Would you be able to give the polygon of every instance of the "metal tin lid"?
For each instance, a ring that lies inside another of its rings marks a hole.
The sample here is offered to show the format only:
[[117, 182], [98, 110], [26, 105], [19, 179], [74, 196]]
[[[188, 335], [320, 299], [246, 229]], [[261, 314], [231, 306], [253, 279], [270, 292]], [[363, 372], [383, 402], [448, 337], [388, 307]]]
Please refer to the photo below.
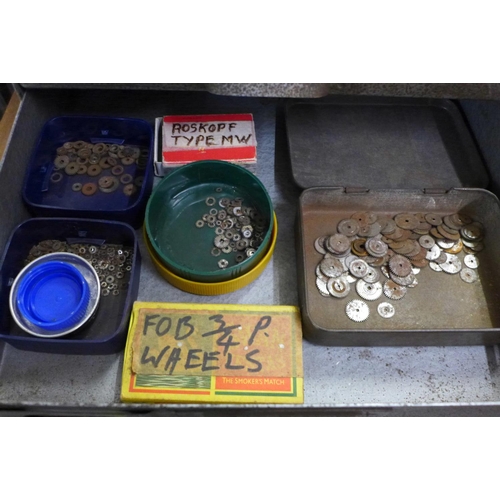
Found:
[[286, 110], [286, 124], [293, 177], [297, 185], [304, 189], [314, 187], [345, 188], [352, 191], [398, 189], [447, 191], [453, 188], [486, 188], [489, 181], [488, 175], [468, 130], [457, 107], [449, 100], [339, 97], [314, 102], [291, 103]]
[[54, 331], [62, 329], [68, 329], [80, 322], [85, 315], [90, 297], [89, 285], [80, 271], [73, 265], [60, 261], [44, 262], [30, 270], [21, 280], [17, 294], [17, 303], [20, 313], [29, 321], [39, 327], [49, 331]]

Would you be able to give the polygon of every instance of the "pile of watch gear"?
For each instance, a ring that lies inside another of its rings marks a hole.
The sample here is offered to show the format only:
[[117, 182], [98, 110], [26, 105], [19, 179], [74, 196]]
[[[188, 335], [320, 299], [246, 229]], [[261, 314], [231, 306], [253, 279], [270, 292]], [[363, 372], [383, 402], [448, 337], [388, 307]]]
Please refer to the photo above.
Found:
[[[200, 229], [206, 226], [214, 230], [213, 248], [207, 249], [213, 257], [217, 258], [224, 254], [228, 256], [218, 260], [217, 264], [220, 269], [224, 269], [231, 265], [229, 261], [229, 255], [234, 254], [234, 260], [237, 265], [253, 256], [262, 243], [267, 229], [266, 219], [254, 208], [244, 205], [244, 200], [240, 198], [231, 199], [226, 197], [222, 197], [218, 199], [214, 196], [208, 196], [205, 201], [209, 211], [196, 221], [195, 226]], [[215, 188], [217, 193], [221, 192], [222, 188]]]
[[[67, 176], [76, 182], [71, 183], [71, 190], [90, 197], [98, 192], [107, 194], [115, 192], [120, 188], [123, 194], [131, 197], [142, 185], [144, 177], [140, 171], [145, 169], [150, 151], [134, 146], [101, 143], [93, 144], [82, 141], [67, 142], [56, 150], [57, 155], [54, 160], [54, 166], [50, 179], [52, 184], [58, 184]], [[141, 175], [136, 175], [137, 171]]]
[[[367, 301], [375, 301], [383, 296], [396, 301], [404, 298], [409, 289], [418, 286], [417, 276], [423, 268], [430, 267], [433, 271], [459, 275], [465, 283], [475, 283], [478, 279], [477, 269], [480, 264], [477, 255], [483, 248], [484, 226], [463, 213], [442, 216], [430, 213], [402, 213], [392, 217], [380, 215], [370, 212], [358, 212], [338, 223], [336, 233], [319, 237], [314, 241], [314, 247], [323, 257], [316, 268], [316, 287], [321, 295], [327, 297], [344, 298], [348, 296], [353, 284], [359, 297]], [[369, 317], [370, 309], [364, 300], [354, 299], [346, 305], [345, 314], [356, 323], [364, 321]], [[377, 305], [377, 311], [382, 318], [391, 318], [395, 313], [394, 304], [383, 302]]]
[[101, 286], [101, 295], [104, 296], [112, 295], [117, 296], [120, 292], [128, 289], [133, 261], [133, 252], [132, 248], [111, 244], [98, 245], [84, 244], [69, 244], [65, 241], [53, 240], [45, 240], [32, 247], [26, 260], [25, 265], [42, 256], [57, 252], [66, 252], [76, 254], [90, 262], [97, 273]]

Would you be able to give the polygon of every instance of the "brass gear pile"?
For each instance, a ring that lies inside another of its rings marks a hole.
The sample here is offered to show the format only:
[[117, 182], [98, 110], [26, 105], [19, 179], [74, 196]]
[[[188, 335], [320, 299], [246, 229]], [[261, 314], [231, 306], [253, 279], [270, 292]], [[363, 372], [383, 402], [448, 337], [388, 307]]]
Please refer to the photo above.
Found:
[[56, 151], [56, 156], [53, 163], [53, 172], [50, 177], [52, 185], [61, 184], [53, 189], [66, 189], [66, 181], [70, 181], [70, 189], [74, 192], [79, 192], [84, 196], [92, 196], [98, 193], [109, 194], [119, 190], [124, 196], [131, 196], [139, 191], [144, 179], [144, 171], [147, 165], [150, 150], [132, 145], [124, 145], [100, 143], [94, 144], [81, 140], [63, 143]]

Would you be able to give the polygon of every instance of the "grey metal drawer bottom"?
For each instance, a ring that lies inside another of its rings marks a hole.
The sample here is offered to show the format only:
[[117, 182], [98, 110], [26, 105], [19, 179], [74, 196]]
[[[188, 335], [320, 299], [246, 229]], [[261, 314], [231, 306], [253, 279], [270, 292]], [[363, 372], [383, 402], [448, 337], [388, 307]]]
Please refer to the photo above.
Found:
[[[62, 356], [19, 351], [7, 345], [0, 346], [0, 410], [5, 414], [23, 413], [23, 407], [27, 414], [71, 414], [80, 413], [111, 414], [155, 411], [164, 415], [257, 414], [261, 412], [292, 414], [302, 411], [310, 414], [365, 415], [445, 413], [466, 414], [496, 414], [500, 404], [499, 355], [498, 347], [341, 347], [322, 347], [303, 341], [305, 401], [303, 407], [255, 406], [212, 407], [197, 405], [122, 405], [118, 399], [123, 355], [97, 356]], [[279, 220], [279, 235], [274, 257], [262, 276], [246, 288], [226, 296], [201, 298], [184, 293], [170, 286], [155, 271], [142, 242], [142, 235], [138, 231], [143, 259], [139, 296], [141, 301], [161, 301], [298, 305], [294, 225], [300, 192], [293, 184], [288, 157], [282, 115], [284, 100], [223, 97], [202, 93], [83, 91], [50, 91], [28, 90], [17, 117], [17, 124], [0, 172], [0, 251], [13, 227], [29, 215], [21, 204], [20, 191], [25, 165], [43, 123], [53, 116], [72, 113], [137, 117], [152, 122], [157, 115], [173, 113], [253, 112], [255, 121], [258, 145], [258, 161], [256, 172], [270, 193]]]

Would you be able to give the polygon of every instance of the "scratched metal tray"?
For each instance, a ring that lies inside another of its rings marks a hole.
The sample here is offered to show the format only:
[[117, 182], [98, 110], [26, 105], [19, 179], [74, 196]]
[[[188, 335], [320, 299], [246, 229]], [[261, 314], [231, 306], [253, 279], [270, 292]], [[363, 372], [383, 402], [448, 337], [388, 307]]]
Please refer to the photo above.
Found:
[[[382, 346], [494, 344], [500, 342], [500, 291], [495, 284], [499, 282], [500, 272], [497, 262], [500, 251], [500, 206], [496, 196], [482, 188], [488, 184], [488, 176], [459, 113], [454, 104], [448, 101], [372, 100], [357, 99], [326, 104], [308, 103], [291, 104], [287, 110], [287, 129], [293, 176], [299, 187], [308, 188], [301, 195], [299, 207], [297, 253], [299, 292], [305, 338], [317, 344], [347, 346]], [[428, 266], [418, 276], [419, 286], [411, 288], [402, 300], [392, 302], [396, 310], [395, 316], [389, 319], [381, 318], [375, 309], [379, 302], [389, 301], [384, 295], [376, 301], [367, 302], [371, 314], [363, 323], [355, 323], [346, 316], [345, 307], [350, 300], [360, 299], [353, 284], [348, 296], [342, 299], [321, 296], [317, 290], [315, 268], [323, 257], [314, 250], [314, 239], [326, 234], [334, 234], [339, 221], [359, 211], [368, 211], [393, 216], [399, 213], [433, 212], [444, 215], [463, 211], [486, 225], [485, 250], [480, 253], [479, 282], [468, 285], [459, 276], [433, 272]]]

